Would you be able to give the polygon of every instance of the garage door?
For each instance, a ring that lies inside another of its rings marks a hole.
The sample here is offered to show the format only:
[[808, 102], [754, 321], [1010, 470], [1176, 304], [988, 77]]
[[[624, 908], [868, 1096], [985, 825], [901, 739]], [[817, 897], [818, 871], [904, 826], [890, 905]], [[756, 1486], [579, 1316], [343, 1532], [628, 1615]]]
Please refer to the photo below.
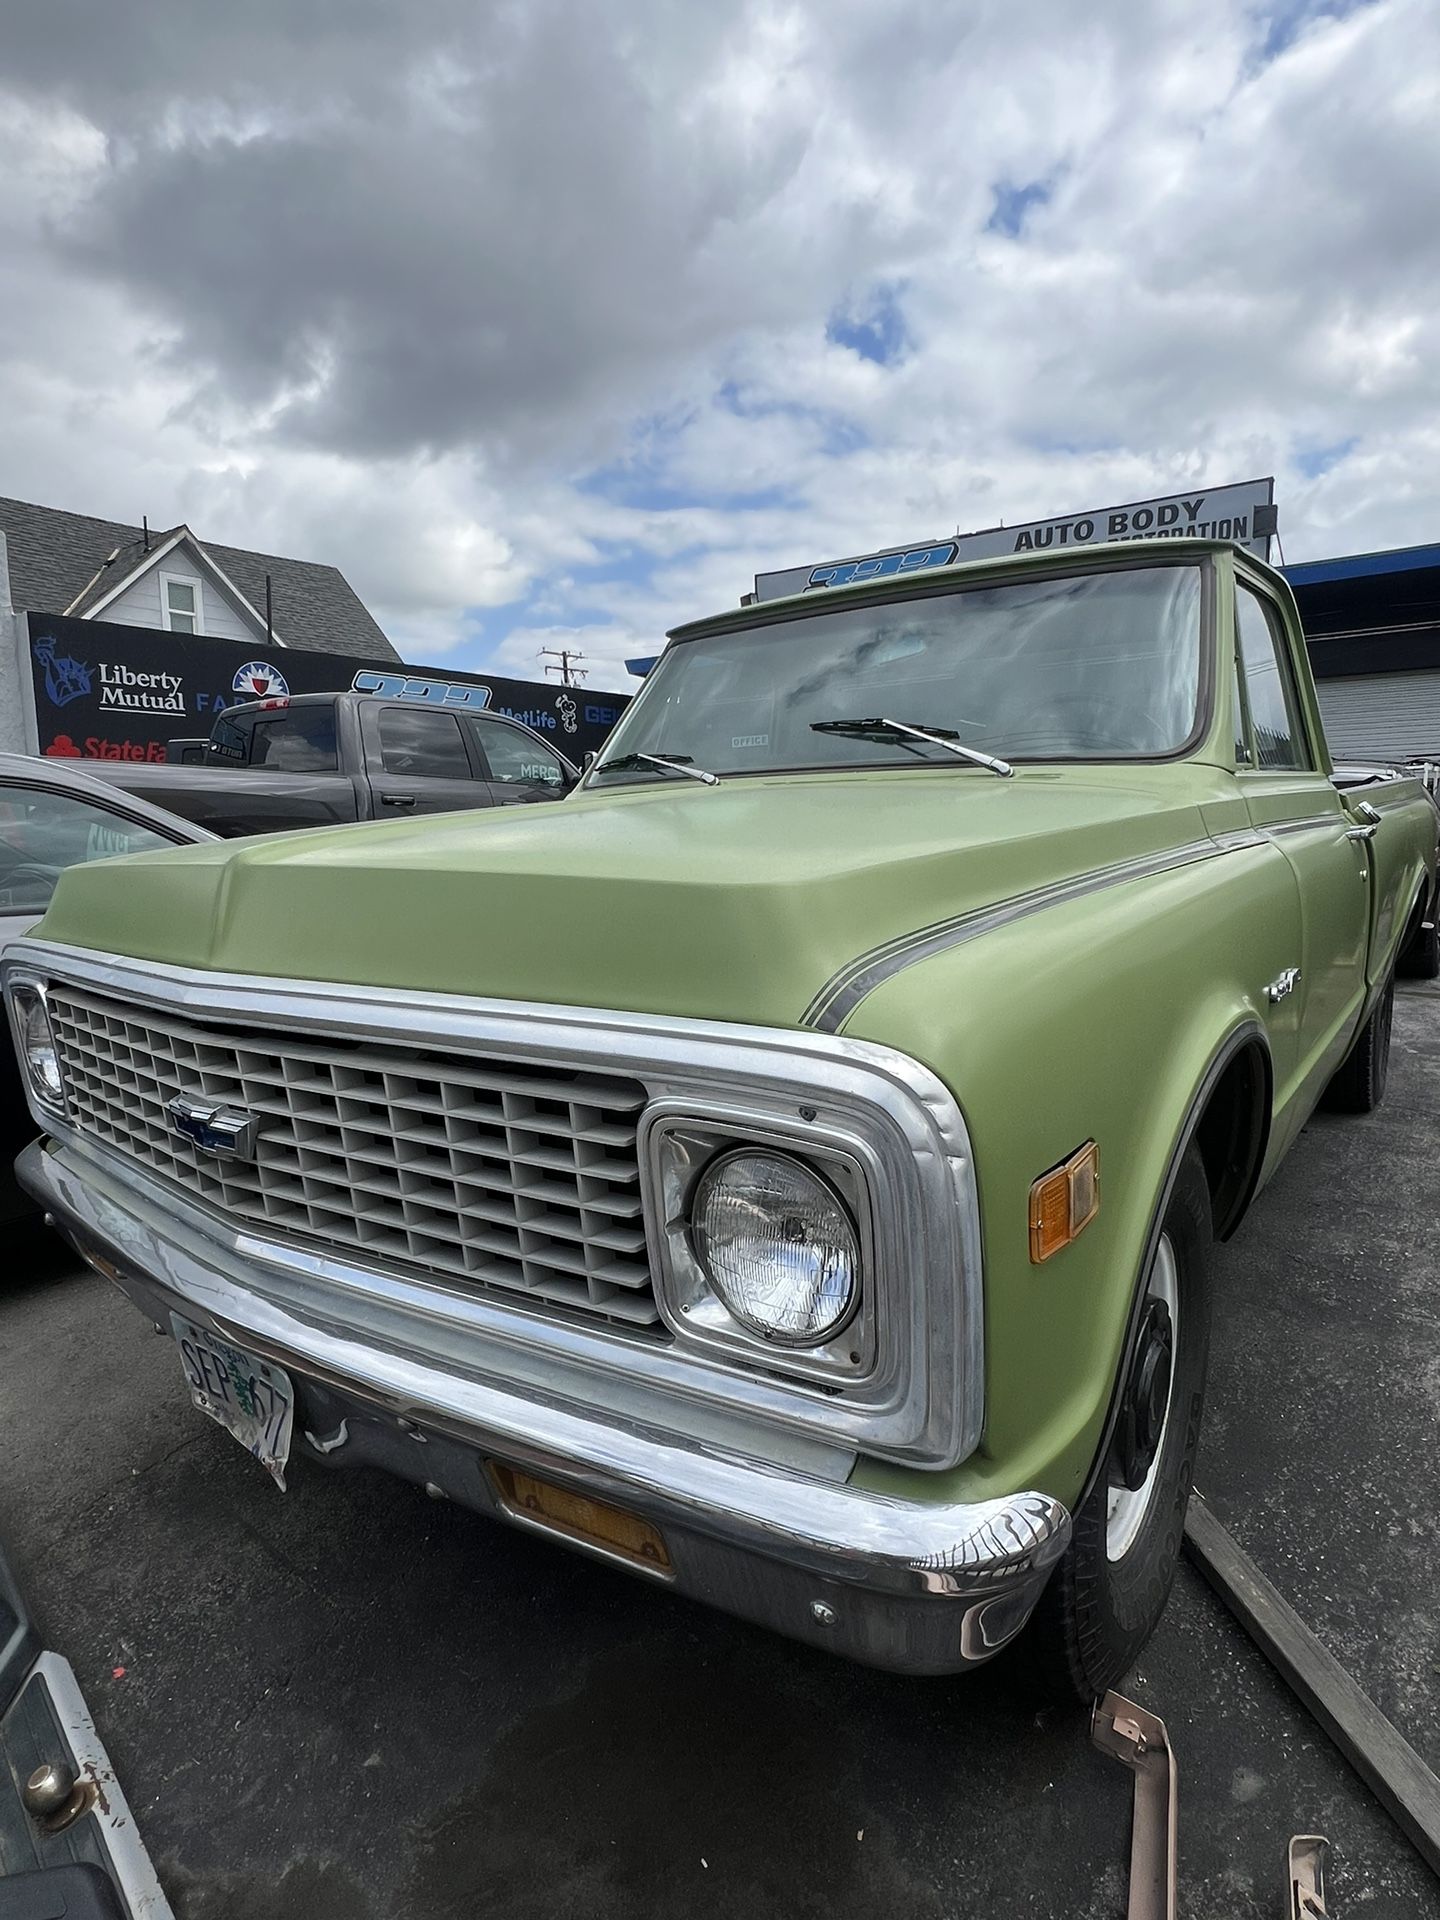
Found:
[[1440, 669], [1320, 680], [1316, 686], [1332, 757], [1337, 761], [1366, 760], [1403, 761], [1412, 758], [1440, 758]]

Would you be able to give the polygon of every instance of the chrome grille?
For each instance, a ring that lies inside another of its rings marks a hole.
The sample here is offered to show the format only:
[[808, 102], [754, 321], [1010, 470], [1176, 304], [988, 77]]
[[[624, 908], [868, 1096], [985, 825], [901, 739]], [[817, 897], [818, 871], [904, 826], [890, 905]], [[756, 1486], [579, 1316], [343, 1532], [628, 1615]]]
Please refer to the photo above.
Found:
[[[55, 984], [47, 999], [77, 1126], [237, 1221], [315, 1240], [379, 1266], [402, 1265], [483, 1289], [499, 1289], [645, 1326], [658, 1323], [641, 1214], [635, 1134], [646, 1090], [634, 1079], [497, 1058], [200, 1023]], [[176, 1095], [242, 1107], [260, 1122], [254, 1161], [216, 1159], [173, 1130], [166, 1108]]]

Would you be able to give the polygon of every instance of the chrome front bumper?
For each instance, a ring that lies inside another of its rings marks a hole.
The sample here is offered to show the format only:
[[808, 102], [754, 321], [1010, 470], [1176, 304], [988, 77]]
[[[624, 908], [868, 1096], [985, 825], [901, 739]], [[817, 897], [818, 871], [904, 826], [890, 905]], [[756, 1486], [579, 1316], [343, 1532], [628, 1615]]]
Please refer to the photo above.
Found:
[[176, 1309], [289, 1371], [297, 1390], [296, 1453], [332, 1467], [359, 1461], [383, 1466], [437, 1494], [518, 1525], [534, 1524], [504, 1506], [487, 1461], [533, 1473], [642, 1516], [662, 1531], [673, 1566], [662, 1576], [615, 1557], [618, 1564], [734, 1614], [869, 1664], [911, 1673], [954, 1672], [989, 1658], [1022, 1628], [1070, 1536], [1069, 1514], [1051, 1497], [1033, 1491], [981, 1503], [910, 1503], [752, 1457], [484, 1376], [484, 1372], [444, 1369], [405, 1347], [361, 1340], [331, 1312], [304, 1313], [275, 1298], [264, 1273], [222, 1236], [177, 1231], [167, 1210], [136, 1189], [105, 1179], [75, 1150], [46, 1142], [26, 1148], [17, 1169], [21, 1182], [73, 1242], [111, 1265], [123, 1293], [161, 1327]]

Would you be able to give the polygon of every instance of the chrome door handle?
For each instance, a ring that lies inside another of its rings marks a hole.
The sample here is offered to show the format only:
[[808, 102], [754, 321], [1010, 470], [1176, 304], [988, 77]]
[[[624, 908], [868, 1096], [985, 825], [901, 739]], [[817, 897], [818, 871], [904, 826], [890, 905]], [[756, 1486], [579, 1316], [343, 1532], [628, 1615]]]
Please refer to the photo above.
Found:
[[1367, 825], [1348, 828], [1345, 836], [1348, 840], [1361, 842], [1370, 840], [1377, 834], [1378, 828], [1376, 824]]

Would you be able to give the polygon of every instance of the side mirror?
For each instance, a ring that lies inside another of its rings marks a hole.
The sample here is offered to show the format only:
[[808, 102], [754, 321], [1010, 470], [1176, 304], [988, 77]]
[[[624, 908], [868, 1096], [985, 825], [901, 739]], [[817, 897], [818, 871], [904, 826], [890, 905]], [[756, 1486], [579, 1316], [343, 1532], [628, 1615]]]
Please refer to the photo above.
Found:
[[583, 756], [581, 766], [581, 776], [583, 777], [589, 773], [595, 765], [599, 757], [595, 750], [587, 750]]

